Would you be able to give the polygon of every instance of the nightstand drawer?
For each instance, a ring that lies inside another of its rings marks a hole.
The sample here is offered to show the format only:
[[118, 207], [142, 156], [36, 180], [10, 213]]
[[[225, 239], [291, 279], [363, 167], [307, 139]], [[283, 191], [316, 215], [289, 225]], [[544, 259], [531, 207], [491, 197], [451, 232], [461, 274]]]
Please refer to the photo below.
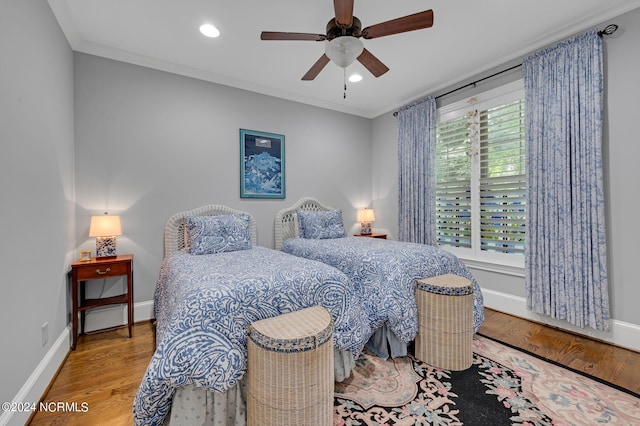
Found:
[[114, 276], [127, 275], [127, 264], [121, 262], [119, 263], [93, 264], [83, 266], [78, 268], [77, 273], [77, 279], [80, 281], [98, 279]]
[[354, 234], [354, 236], [361, 237], [366, 237], [382, 239], [387, 239], [387, 234], [376, 233], [372, 233], [370, 234]]

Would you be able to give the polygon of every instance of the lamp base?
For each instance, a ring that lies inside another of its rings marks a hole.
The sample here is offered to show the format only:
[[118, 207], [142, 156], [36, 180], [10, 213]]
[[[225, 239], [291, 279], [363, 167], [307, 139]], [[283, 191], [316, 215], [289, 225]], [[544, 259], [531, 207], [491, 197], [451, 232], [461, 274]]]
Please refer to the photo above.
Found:
[[116, 250], [116, 239], [115, 235], [110, 237], [96, 237], [96, 258], [117, 257]]
[[361, 225], [361, 234], [366, 235], [372, 234], [371, 222], [362, 222]]

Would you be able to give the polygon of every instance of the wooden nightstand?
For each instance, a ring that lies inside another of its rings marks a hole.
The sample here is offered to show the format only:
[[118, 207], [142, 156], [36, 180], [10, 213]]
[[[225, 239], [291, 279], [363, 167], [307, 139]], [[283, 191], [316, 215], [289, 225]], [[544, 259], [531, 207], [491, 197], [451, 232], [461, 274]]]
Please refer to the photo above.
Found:
[[376, 233], [373, 233], [369, 234], [354, 234], [354, 236], [366, 237], [383, 239], [387, 239], [387, 234]]
[[[73, 342], [71, 349], [75, 351], [78, 337], [78, 314], [80, 311], [81, 323], [81, 334], [84, 334], [85, 314], [87, 309], [114, 304], [128, 304], [128, 327], [129, 337], [132, 337], [133, 313], [133, 254], [128, 254], [104, 259], [94, 258], [89, 261], [77, 261], [71, 265], [72, 306], [73, 304], [72, 323]], [[91, 299], [85, 299], [85, 286], [87, 280], [96, 280], [127, 275], [127, 290], [125, 294], [105, 298]]]

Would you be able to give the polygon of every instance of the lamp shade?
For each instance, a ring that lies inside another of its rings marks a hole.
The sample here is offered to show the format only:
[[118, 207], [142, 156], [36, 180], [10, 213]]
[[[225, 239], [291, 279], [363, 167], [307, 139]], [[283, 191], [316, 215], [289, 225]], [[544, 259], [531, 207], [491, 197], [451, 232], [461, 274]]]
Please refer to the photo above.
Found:
[[375, 221], [374, 209], [368, 209], [364, 209], [358, 210], [357, 215], [357, 221], [360, 222], [370, 222]]
[[326, 45], [325, 54], [335, 63], [340, 67], [345, 68], [353, 63], [362, 52], [364, 47], [362, 41], [355, 37], [351, 36], [341, 36], [333, 39]]
[[91, 219], [89, 235], [91, 237], [104, 237], [122, 235], [120, 217], [118, 216], [104, 215], [99, 216], [92, 216]]

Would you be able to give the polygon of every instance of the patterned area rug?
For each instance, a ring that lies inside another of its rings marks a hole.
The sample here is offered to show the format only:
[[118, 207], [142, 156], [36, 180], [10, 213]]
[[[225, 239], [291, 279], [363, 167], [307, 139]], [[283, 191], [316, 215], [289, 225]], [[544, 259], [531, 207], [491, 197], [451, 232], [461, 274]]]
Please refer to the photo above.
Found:
[[464, 371], [450, 371], [434, 368], [410, 356], [397, 359], [384, 361], [368, 352], [361, 356], [350, 378], [336, 385], [334, 401], [334, 426], [376, 425], [477, 425], [481, 426], [518, 425], [547, 425], [551, 426], [607, 424], [614, 425], [640, 425], [640, 396], [621, 390], [483, 337], [475, 335], [473, 343], [474, 357], [472, 367]]

